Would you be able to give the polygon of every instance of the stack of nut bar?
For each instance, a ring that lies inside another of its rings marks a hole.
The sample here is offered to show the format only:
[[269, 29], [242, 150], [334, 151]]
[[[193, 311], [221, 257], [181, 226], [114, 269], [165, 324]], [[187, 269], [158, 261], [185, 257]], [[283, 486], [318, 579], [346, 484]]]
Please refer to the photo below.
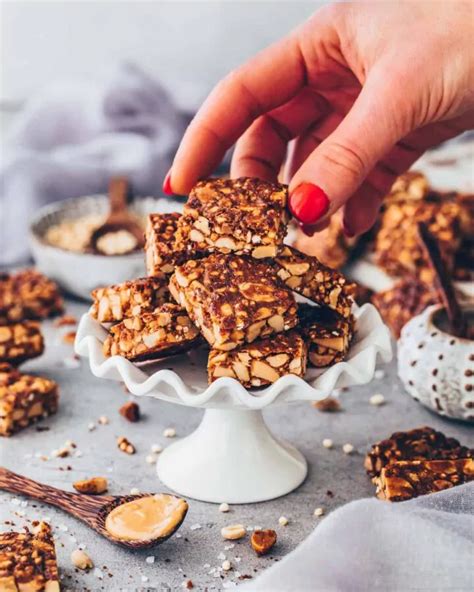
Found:
[[[145, 250], [148, 277], [97, 290], [92, 293], [94, 301], [91, 314], [102, 323], [113, 323], [104, 345], [104, 355], [120, 355], [132, 361], [146, 361], [185, 351], [205, 342], [210, 346], [208, 365], [209, 383], [221, 377], [233, 377], [247, 388], [268, 385], [287, 373], [303, 377], [308, 363], [319, 368], [343, 360], [347, 353], [354, 330], [354, 321], [351, 314], [353, 288], [340, 272], [328, 268], [318, 260], [283, 244], [289, 219], [286, 186], [250, 178], [234, 179], [210, 179], [201, 181], [192, 189], [182, 214], [150, 214], [147, 225]], [[312, 301], [313, 305], [296, 303], [295, 292]]]
[[46, 522], [35, 524], [33, 531], [0, 533], [0, 590], [6, 592], [26, 591], [37, 592], [59, 592], [60, 588], [54, 541], [50, 527]]
[[461, 445], [455, 438], [449, 438], [429, 427], [424, 427], [405, 432], [396, 432], [388, 439], [375, 444], [367, 455], [365, 461], [365, 467], [376, 487], [376, 494], [379, 499], [391, 501], [403, 501], [422, 495], [442, 490], [474, 480], [474, 450]]
[[41, 355], [44, 350], [44, 341], [38, 321], [62, 312], [63, 302], [56, 284], [41, 274], [33, 270], [25, 270], [14, 274], [1, 274], [0, 279], [0, 436], [8, 436], [37, 419], [56, 411], [58, 399], [57, 384], [48, 379], [21, 374], [15, 366]]

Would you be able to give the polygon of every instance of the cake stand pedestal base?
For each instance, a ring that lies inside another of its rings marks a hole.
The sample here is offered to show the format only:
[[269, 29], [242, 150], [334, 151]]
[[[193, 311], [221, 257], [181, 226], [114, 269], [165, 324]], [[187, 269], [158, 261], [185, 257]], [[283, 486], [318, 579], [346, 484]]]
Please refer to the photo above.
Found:
[[160, 454], [157, 466], [158, 476], [165, 485], [180, 495], [203, 501], [217, 503], [227, 502], [232, 504], [261, 502], [282, 496], [292, 491], [302, 483], [307, 473], [307, 463], [302, 454], [287, 442], [277, 439], [270, 431], [264, 422], [262, 412], [253, 410], [207, 409], [200, 425], [192, 434], [169, 446]]

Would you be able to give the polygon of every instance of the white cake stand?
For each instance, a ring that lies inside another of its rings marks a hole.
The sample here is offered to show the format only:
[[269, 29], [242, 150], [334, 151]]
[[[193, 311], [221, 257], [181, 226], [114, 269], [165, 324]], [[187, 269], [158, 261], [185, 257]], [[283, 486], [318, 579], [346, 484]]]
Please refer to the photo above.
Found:
[[202, 422], [192, 434], [167, 447], [160, 455], [157, 467], [158, 477], [168, 487], [183, 496], [209, 502], [248, 503], [268, 500], [287, 494], [302, 483], [307, 473], [307, 463], [303, 456], [295, 447], [273, 435], [264, 422], [262, 410], [270, 405], [283, 404], [304, 400], [320, 400], [326, 397], [336, 388], [368, 383], [373, 377], [378, 356], [384, 362], [390, 361], [392, 353], [389, 332], [373, 305], [367, 304], [354, 311], [356, 319], [356, 334], [346, 361], [336, 364], [325, 371], [310, 369], [305, 380], [292, 375], [285, 376], [264, 390], [248, 391], [234, 379], [223, 377], [208, 386], [206, 372], [207, 353], [204, 349], [164, 360], [159, 363], [139, 366], [119, 356], [105, 358], [102, 352], [102, 344], [107, 334], [105, 329], [88, 314], [83, 316], [78, 327], [75, 348], [78, 354], [89, 359], [91, 371], [95, 376], [124, 382], [129, 391], [136, 396], [148, 396], [187, 406], [204, 408], [205, 412]]

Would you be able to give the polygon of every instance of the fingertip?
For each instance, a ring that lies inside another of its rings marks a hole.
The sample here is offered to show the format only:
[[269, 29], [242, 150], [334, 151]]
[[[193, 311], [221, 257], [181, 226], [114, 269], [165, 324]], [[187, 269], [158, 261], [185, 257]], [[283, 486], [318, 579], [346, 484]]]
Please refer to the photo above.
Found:
[[171, 168], [166, 175], [163, 181], [162, 189], [165, 194], [168, 195], [174, 195], [173, 190], [171, 184]]

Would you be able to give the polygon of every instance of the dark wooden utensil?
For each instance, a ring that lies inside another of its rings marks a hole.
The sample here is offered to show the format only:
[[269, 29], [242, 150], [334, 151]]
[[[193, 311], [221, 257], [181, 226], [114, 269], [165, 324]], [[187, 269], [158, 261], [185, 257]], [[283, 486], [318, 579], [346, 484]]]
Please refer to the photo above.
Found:
[[125, 231], [129, 233], [136, 239], [137, 243], [134, 250], [144, 247], [144, 231], [133, 216], [128, 210], [128, 200], [130, 196], [130, 187], [126, 178], [122, 177], [115, 177], [110, 180], [108, 194], [110, 206], [110, 212], [105, 222], [92, 233], [89, 246], [94, 252], [101, 253], [97, 246], [99, 239], [107, 234], [121, 231]]
[[459, 337], [465, 336], [467, 328], [467, 322], [463, 311], [458, 302], [456, 292], [452, 282], [451, 276], [442, 257], [438, 242], [425, 223], [418, 223], [418, 233], [420, 238], [420, 242], [427, 262], [433, 273], [435, 286], [445, 306], [451, 329], [453, 335]]
[[[94, 496], [69, 492], [44, 484], [35, 481], [0, 467], [0, 489], [12, 493], [26, 496], [60, 509], [84, 522], [98, 533], [114, 543], [132, 549], [139, 549], [151, 547], [161, 543], [174, 534], [182, 522], [171, 532], [165, 536], [143, 542], [120, 540], [109, 533], [105, 527], [105, 521], [108, 514], [119, 505], [141, 498], [154, 495], [155, 494], [145, 494], [121, 496]], [[183, 521], [186, 514], [184, 512]]]

